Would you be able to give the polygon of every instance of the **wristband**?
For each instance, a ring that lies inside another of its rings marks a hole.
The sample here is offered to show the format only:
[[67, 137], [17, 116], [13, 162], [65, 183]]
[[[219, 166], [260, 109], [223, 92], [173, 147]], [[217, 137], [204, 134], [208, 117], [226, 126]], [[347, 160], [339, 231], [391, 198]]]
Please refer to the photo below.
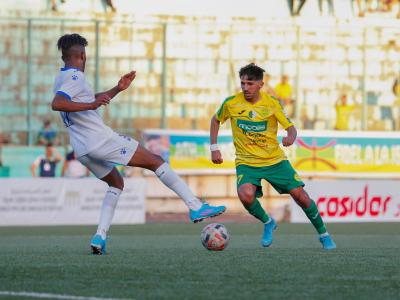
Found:
[[210, 151], [218, 151], [219, 149], [218, 144], [211, 144], [210, 147]]

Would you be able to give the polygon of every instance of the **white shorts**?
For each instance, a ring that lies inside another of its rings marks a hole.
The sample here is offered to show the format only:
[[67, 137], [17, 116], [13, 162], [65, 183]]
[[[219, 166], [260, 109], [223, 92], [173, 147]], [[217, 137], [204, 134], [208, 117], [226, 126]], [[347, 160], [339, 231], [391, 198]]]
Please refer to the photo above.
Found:
[[116, 164], [121, 165], [127, 165], [133, 156], [136, 151], [139, 144], [135, 139], [120, 134], [114, 133], [107, 142], [100, 147], [93, 150], [87, 154], [77, 158], [78, 160], [90, 170], [96, 177], [100, 179], [104, 177], [109, 174]]

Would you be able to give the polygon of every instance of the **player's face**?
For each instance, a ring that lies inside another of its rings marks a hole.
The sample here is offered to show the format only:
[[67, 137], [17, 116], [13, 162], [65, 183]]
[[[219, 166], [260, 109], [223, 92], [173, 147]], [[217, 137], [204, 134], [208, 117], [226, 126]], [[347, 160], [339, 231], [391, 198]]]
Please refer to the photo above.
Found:
[[263, 84], [262, 80], [249, 80], [247, 75], [245, 75], [240, 78], [241, 80], [241, 88], [243, 92], [245, 99], [248, 101], [254, 100], [258, 97], [260, 89], [262, 88]]

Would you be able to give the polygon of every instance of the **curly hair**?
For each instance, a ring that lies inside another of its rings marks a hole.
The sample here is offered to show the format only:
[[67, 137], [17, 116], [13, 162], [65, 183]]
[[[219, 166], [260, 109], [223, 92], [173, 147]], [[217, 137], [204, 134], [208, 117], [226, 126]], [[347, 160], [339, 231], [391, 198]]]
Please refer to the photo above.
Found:
[[263, 74], [265, 71], [264, 69], [258, 66], [254, 63], [251, 63], [243, 67], [239, 70], [239, 76], [241, 77], [245, 75], [246, 75], [249, 80], [254, 80], [258, 81], [263, 79]]
[[58, 51], [59, 49], [62, 53], [63, 57], [68, 57], [70, 53], [69, 54], [69, 50], [74, 46], [77, 45], [85, 47], [89, 44], [88, 43], [86, 39], [80, 35], [76, 33], [72, 33], [74, 34], [66, 34], [62, 36], [58, 39], [57, 45]]

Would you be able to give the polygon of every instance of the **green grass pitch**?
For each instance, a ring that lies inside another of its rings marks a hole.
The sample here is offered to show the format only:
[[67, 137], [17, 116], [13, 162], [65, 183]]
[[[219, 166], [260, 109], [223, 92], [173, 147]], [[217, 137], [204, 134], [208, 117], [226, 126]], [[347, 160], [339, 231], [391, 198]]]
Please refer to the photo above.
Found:
[[[5, 291], [62, 294], [70, 296], [135, 299], [329, 299], [400, 299], [400, 223], [338, 224], [327, 224], [339, 248], [332, 251], [323, 251], [311, 224], [280, 224], [275, 232], [273, 246], [265, 249], [260, 246], [261, 225], [257, 223], [225, 223], [232, 237], [227, 249], [221, 252], [210, 252], [203, 248], [200, 241], [200, 232], [205, 224], [173, 223], [152, 223], [147, 225], [125, 226], [113, 226], [108, 244], [108, 254], [104, 256], [93, 256], [89, 254], [89, 241], [95, 228], [88, 226], [50, 227], [18, 227], [0, 228], [0, 293]], [[10, 296], [0, 295], [0, 299], [17, 299]], [[19, 296], [18, 299], [29, 299]]]

